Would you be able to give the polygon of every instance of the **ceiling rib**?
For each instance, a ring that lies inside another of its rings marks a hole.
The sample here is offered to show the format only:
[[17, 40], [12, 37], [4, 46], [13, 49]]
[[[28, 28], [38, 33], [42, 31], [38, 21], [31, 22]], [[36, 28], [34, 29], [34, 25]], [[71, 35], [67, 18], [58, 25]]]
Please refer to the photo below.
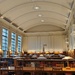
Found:
[[[46, 17], [42, 17], [40, 19], [44, 18], [42, 19], [46, 18], [56, 20], [62, 23], [64, 22], [61, 20], [56, 19], [54, 18]], [[24, 23], [37, 19], [39, 19], [39, 17], [38, 18], [34, 18], [26, 21], [20, 24], [19, 27], [20, 25], [23, 26], [23, 24], [26, 24]]]
[[39, 12], [37, 13], [46, 12], [54, 13], [60, 15], [65, 17], [63, 18], [67, 17], [66, 18], [68, 17], [60, 13], [52, 11], [41, 10], [39, 11], [33, 11], [25, 13], [17, 17], [12, 20], [13, 21], [25, 15], [32, 13]]
[[[37, 22], [37, 24], [35, 23], [30, 26], [28, 26], [23, 30], [25, 31], [32, 27], [37, 26], [42, 24], [43, 23], [38, 24]], [[59, 27], [65, 29], [65, 26], [61, 25], [58, 26], [57, 24], [56, 27]], [[52, 22], [49, 23], [48, 21], [46, 24], [55, 26], [55, 24], [49, 24]], [[43, 25], [45, 25], [44, 23]]]
[[[13, 9], [18, 7], [22, 5], [27, 5], [25, 4], [34, 3], [32, 2], [26, 2], [28, 3], [23, 3], [15, 6], [4, 12], [3, 15], [9, 12]], [[70, 10], [71, 9], [63, 5], [57, 3], [46, 1], [41, 1], [47, 3], [52, 3], [63, 7]], [[38, 2], [40, 2], [39, 0]]]

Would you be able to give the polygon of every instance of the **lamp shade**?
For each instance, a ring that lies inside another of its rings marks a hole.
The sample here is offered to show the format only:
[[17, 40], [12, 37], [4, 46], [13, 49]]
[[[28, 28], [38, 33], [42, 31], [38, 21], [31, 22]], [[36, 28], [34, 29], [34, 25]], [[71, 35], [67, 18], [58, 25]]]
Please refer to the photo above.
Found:
[[35, 54], [31, 56], [33, 57], [31, 58], [37, 58], [37, 55]]
[[50, 52], [49, 51], [45, 51], [46, 54], [50, 54]]
[[40, 56], [36, 59], [45, 59], [47, 58], [42, 55], [44, 54], [40, 54]]
[[58, 55], [59, 53], [59, 51], [54, 51], [54, 54]]
[[1, 48], [0, 50], [0, 55], [4, 54], [3, 53], [3, 50]]
[[73, 58], [69, 56], [65, 56], [65, 57], [61, 59], [66, 60], [73, 59]]

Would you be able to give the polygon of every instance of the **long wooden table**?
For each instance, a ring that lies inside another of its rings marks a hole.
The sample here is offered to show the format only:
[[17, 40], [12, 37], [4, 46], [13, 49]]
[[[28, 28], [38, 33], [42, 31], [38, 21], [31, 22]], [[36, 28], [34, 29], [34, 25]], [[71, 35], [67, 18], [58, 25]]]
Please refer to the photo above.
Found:
[[[47, 74], [53, 73], [57, 73], [55, 74], [60, 73], [64, 73], [66, 75], [72, 75], [72, 73], [75, 73], [75, 68], [65, 69], [67, 68], [62, 68], [62, 70], [52, 70], [52, 68], [50, 67], [44, 67], [44, 68], [42, 72], [45, 73], [49, 73]], [[35, 67], [23, 67], [22, 72], [30, 72], [31, 74], [31, 75], [36, 72], [38, 71], [36, 69], [35, 71]], [[0, 71], [4, 72], [2, 71], [7, 71], [7, 72], [11, 71], [15, 72], [15, 67], [13, 65], [12, 67], [4, 68], [0, 68]], [[0, 75], [2, 75], [1, 73]], [[17, 68], [17, 70], [18, 70], [18, 69]], [[20, 71], [20, 70], [19, 69], [19, 71]], [[39, 71], [41, 72], [40, 70]]]

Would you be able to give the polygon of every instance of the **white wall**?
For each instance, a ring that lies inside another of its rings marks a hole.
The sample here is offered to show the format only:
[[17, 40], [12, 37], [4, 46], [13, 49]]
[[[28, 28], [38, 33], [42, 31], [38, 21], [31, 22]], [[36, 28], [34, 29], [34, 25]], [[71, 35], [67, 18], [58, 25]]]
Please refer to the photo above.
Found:
[[42, 51], [43, 49], [43, 44], [47, 44], [47, 46], [45, 46], [45, 51], [49, 51], [52, 52], [56, 50], [62, 52], [60, 51], [66, 50], [65, 36], [66, 35], [32, 35], [30, 36], [25, 36], [24, 38], [24, 42], [23, 40], [24, 44], [23, 49], [28, 51], [32, 51], [31, 50], [38, 52], [36, 51]]
[[72, 24], [69, 28], [69, 32], [68, 30], [69, 36], [68, 34], [69, 38], [69, 50], [71, 50], [75, 49], [75, 24]]

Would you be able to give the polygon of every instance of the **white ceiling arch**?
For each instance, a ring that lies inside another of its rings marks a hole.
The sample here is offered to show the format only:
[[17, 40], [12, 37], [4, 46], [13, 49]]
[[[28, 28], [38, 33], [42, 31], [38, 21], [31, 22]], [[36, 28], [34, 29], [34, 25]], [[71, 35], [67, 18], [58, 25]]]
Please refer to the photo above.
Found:
[[[45, 23], [45, 22], [49, 22], [50, 23], [50, 22], [57, 23], [56, 26], [57, 24], [62, 24], [62, 25], [65, 25], [65, 22], [61, 20], [58, 19], [55, 19], [55, 18], [50, 18], [50, 17], [41, 17], [40, 20], [39, 17], [38, 18], [33, 18], [23, 22], [23, 23], [20, 24], [19, 26], [21, 26], [21, 27], [23, 26], [27, 23], [29, 24], [29, 22], [31, 22], [30, 24], [32, 23], [34, 23], [38, 21], [38, 23], [41, 22], [41, 20], [43, 20], [46, 21], [44, 22]], [[57, 22], [58, 22], [58, 23]], [[60, 26], [61, 26], [61, 25]]]
[[[62, 24], [58, 24], [51, 22], [47, 22], [41, 23], [43, 22], [37, 22], [37, 19], [35, 22], [31, 22], [28, 24], [27, 25], [28, 21], [25, 26], [22, 27], [24, 27], [24, 31], [25, 31], [33, 27], [40, 25], [51, 25], [59, 27], [63, 29], [65, 29], [66, 26]], [[30, 24], [32, 25], [29, 25]]]
[[[67, 21], [62, 21], [62, 20], [50, 17], [39, 17], [41, 18], [37, 17], [39, 18], [35, 17], [30, 19], [29, 19], [21, 23], [22, 24], [18, 23], [21, 25], [18, 26], [24, 26], [22, 25], [28, 22], [33, 22], [31, 21], [35, 22], [36, 19], [37, 22], [41, 22], [41, 20], [44, 20], [46, 22], [51, 22], [59, 24], [67, 25], [64, 23]], [[59, 23], [57, 23], [57, 22], [58, 22]]]
[[[52, 12], [50, 11], [57, 13], [55, 14], [59, 13], [57, 14], [63, 14], [61, 16], [65, 15], [63, 16], [67, 17], [68, 17], [68, 16], [70, 9], [66, 9], [66, 8], [58, 5], [52, 4], [53, 5], [46, 3], [48, 4], [41, 2], [43, 3], [38, 2], [40, 3], [38, 4], [40, 8], [39, 10], [34, 10], [34, 6], [33, 3], [30, 3], [19, 6], [15, 7], [16, 8], [11, 8], [11, 9], [4, 12], [3, 11], [3, 16], [9, 16], [7, 17], [12, 18], [12, 15], [15, 15], [15, 17], [25, 13], [29, 13], [31, 11], [40, 11], [38, 12], [43, 11], [48, 11]], [[55, 7], [52, 6], [56, 5], [55, 6]], [[65, 11], [62, 10], [63, 8], [64, 10]], [[14, 14], [17, 13], [16, 15]]]
[[37, 24], [38, 25], [34, 24], [36, 25], [29, 28], [27, 28], [27, 31], [24, 31], [28, 33], [29, 32], [35, 32], [33, 31], [38, 32], [51, 32], [56, 31], [56, 32], [60, 31], [63, 32], [65, 30], [62, 28], [54, 25], [50, 25], [48, 23], [44, 24], [43, 25], [41, 24], [39, 25]]
[[[72, 12], [73, 6], [75, 3], [74, 3], [75, 1], [73, 0], [13, 0], [15, 1], [11, 0], [3, 0], [3, 1], [1, 0], [0, 3], [0, 12], [2, 15], [2, 17], [6, 17], [7, 19], [11, 20], [11, 23], [14, 23], [18, 25], [18, 28], [22, 28], [23, 30], [24, 31], [25, 31], [29, 28], [33, 26], [41, 25], [42, 24], [46, 25], [47, 24], [52, 25], [63, 28], [64, 29], [67, 27], [65, 26], [69, 24], [66, 22], [68, 22], [70, 17], [69, 17]], [[38, 10], [34, 9], [37, 5], [39, 8]], [[46, 21], [43, 23], [40, 21], [42, 20]], [[39, 17], [39, 14], [43, 16]]]
[[53, 26], [54, 28], [54, 26], [58, 28], [61, 28], [61, 32], [63, 30], [65, 30], [65, 26], [62, 25], [62, 29], [61, 26], [57, 26], [59, 25], [55, 26], [55, 24], [53, 25], [49, 23], [43, 23], [45, 24], [39, 23], [41, 24], [34, 24], [29, 27], [30, 26], [25, 27], [24, 32], [28, 31], [29, 29], [34, 27], [37, 26], [45, 25], [46, 27], [46, 25]]
[[[43, 4], [47, 6], [47, 5], [50, 6], [48, 5], [53, 6], [60, 7], [64, 9], [69, 10], [71, 9], [71, 5], [68, 6], [70, 7], [65, 6], [65, 5], [53, 2], [49, 1], [42, 1], [44, 0], [40, 1], [42, 0], [38, 1], [38, 0], [34, 2], [32, 1], [26, 2], [14, 5], [13, 7], [7, 8], [8, 9], [4, 11], [3, 14], [5, 14], [9, 12], [15, 10], [13, 9], [18, 9], [19, 8], [20, 9], [22, 7], [27, 6], [25, 7], [31, 6], [35, 7], [33, 6], [38, 6], [43, 5]], [[73, 2], [73, 1], [74, 0], [70, 1]]]
[[[47, 17], [55, 17], [55, 18], [58, 18], [57, 16], [59, 16], [59, 19], [67, 20], [68, 18], [66, 18], [66, 16], [60, 13], [58, 13], [53, 11], [45, 11], [45, 10], [43, 10], [39, 12], [39, 11], [32, 11], [22, 14], [14, 18], [14, 19], [12, 19], [12, 22], [16, 21], [16, 20], [21, 19], [24, 17], [26, 18], [28, 14], [28, 16], [33, 15], [35, 14], [36, 17], [40, 14], [42, 13], [43, 16], [43, 18], [44, 16], [47, 16]], [[49, 14], [51, 14], [50, 16]], [[57, 15], [56, 14], [57, 14]], [[56, 17], [55, 16], [56, 16]]]

